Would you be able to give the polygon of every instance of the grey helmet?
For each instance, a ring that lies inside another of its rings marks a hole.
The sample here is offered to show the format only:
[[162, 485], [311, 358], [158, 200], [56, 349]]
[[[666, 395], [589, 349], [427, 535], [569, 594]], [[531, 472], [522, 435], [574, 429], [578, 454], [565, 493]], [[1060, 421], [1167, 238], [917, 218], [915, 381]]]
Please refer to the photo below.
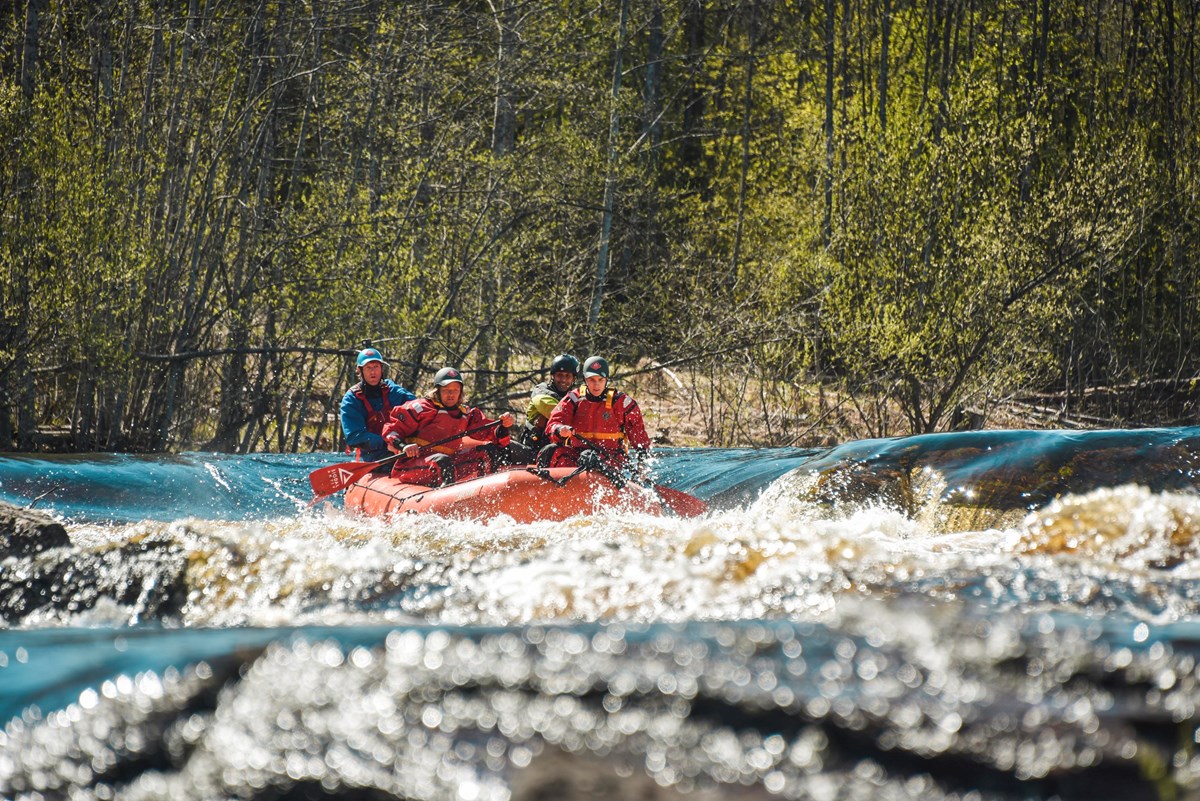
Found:
[[610, 375], [610, 369], [608, 361], [604, 357], [598, 356], [590, 356], [584, 361], [583, 370], [583, 374], [585, 378], [593, 376], [601, 376], [607, 379]]
[[452, 367], [444, 367], [436, 373], [433, 379], [433, 385], [439, 388], [455, 382], [459, 383], [460, 385], [464, 383], [461, 372], [457, 369]]

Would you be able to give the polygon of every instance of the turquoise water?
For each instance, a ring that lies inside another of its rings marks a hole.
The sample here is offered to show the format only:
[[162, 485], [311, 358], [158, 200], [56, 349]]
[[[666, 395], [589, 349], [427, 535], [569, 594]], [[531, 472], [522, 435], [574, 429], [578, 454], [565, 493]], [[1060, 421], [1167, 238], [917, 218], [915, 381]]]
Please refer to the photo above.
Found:
[[309, 508], [308, 471], [343, 460], [335, 454], [9, 457], [0, 459], [0, 500], [46, 511], [66, 523], [71, 545], [0, 561], [0, 797], [191, 798], [410, 798], [663, 797], [696, 792], [707, 798], [1155, 798], [1200, 796], [1200, 661], [1200, 428], [1090, 432], [977, 432], [855, 442], [819, 450], [674, 449], [660, 452], [655, 481], [703, 497], [713, 510], [700, 519], [653, 518], [614, 509], [593, 517], [529, 525], [412, 516], [392, 523], [350, 517], [336, 500]]

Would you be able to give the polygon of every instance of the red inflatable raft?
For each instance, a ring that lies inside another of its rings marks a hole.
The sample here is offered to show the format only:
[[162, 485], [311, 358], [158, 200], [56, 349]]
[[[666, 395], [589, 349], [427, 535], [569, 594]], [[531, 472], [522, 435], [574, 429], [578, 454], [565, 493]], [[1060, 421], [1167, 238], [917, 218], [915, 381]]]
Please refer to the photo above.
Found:
[[347, 487], [345, 509], [373, 516], [389, 516], [401, 513], [433, 513], [460, 519], [485, 519], [504, 514], [521, 523], [564, 519], [614, 508], [659, 515], [673, 513], [682, 516], [696, 516], [708, 510], [704, 502], [686, 493], [664, 487], [644, 487], [630, 482], [620, 489], [600, 474], [589, 472], [576, 473], [572, 468], [552, 468], [538, 473], [522, 468], [515, 468], [436, 488], [404, 483], [387, 475], [371, 473]]

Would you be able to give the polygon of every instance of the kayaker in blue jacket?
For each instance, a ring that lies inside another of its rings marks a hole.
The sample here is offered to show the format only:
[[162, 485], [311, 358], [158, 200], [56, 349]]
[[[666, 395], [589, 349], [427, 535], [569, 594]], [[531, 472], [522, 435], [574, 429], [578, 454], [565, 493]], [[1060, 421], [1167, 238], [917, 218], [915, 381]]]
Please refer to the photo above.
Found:
[[356, 369], [361, 381], [348, 390], [342, 400], [340, 408], [340, 417], [343, 434], [348, 450], [352, 449], [360, 461], [377, 461], [391, 455], [381, 434], [384, 425], [390, 418], [391, 409], [415, 399], [415, 395], [404, 387], [384, 377], [384, 371], [388, 366], [377, 349], [368, 347], [358, 352], [356, 360]]

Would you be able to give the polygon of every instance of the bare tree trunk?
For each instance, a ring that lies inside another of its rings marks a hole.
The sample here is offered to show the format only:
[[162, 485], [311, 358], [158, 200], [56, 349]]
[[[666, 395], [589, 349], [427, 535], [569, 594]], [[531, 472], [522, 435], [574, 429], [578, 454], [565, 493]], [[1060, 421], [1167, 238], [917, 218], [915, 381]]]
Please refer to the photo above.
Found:
[[[427, 174], [423, 174], [419, 180], [412, 199], [409, 213], [412, 229], [412, 250], [411, 259], [416, 269], [423, 273], [428, 259], [428, 209], [432, 204], [432, 193], [428, 187]], [[431, 107], [434, 89], [426, 79], [418, 83], [420, 117], [418, 162], [425, 166], [432, 161], [437, 128]], [[412, 365], [404, 384], [409, 387], [417, 387], [421, 375], [421, 370], [434, 336], [441, 326], [440, 320], [431, 319], [412, 349]], [[429, 47], [436, 24], [432, 19], [431, 4], [426, 0], [423, 9], [424, 18], [422, 28], [425, 33], [422, 47]], [[452, 279], [448, 293], [452, 294], [458, 291]], [[448, 301], [444, 308], [451, 307]]]
[[[1034, 38], [1033, 45], [1028, 56], [1027, 71], [1026, 113], [1033, 119], [1037, 114], [1037, 107], [1041, 94], [1044, 66], [1047, 56], [1047, 44], [1050, 10], [1048, 0], [1033, 0], [1032, 7], [1033, 17], [1030, 21], [1030, 27], [1037, 32]], [[1031, 200], [1033, 192], [1033, 177], [1037, 170], [1038, 158], [1036, 151], [1031, 151], [1020, 167], [1019, 176], [1019, 195], [1023, 204], [1028, 204]]]
[[824, 196], [825, 200], [822, 227], [823, 244], [828, 247], [832, 240], [833, 175], [835, 150], [834, 135], [834, 113], [835, 109], [834, 86], [835, 58], [835, 16], [836, 0], [825, 0], [825, 64], [826, 68], [824, 133], [825, 139], [825, 167], [823, 179]]
[[[7, 338], [15, 352], [8, 383], [16, 413], [16, 443], [18, 450], [30, 450], [33, 446], [36, 427], [33, 386], [28, 355], [30, 340], [30, 277], [35, 271], [34, 261], [40, 257], [26, 245], [20, 256], [11, 300], [15, 311], [12, 322], [7, 324]], [[20, 79], [26, 114], [32, 112], [30, 107], [36, 91], [39, 60], [39, 32], [42, 13], [45, 9], [47, 0], [28, 0], [25, 19]], [[18, 171], [17, 197], [25, 231], [34, 231], [40, 223], [33, 210], [34, 176], [31, 167], [23, 166]], [[7, 448], [7, 437], [2, 444]]]
[[[167, 287], [181, 274], [178, 250], [188, 216], [185, 207], [190, 177], [197, 167], [198, 149], [193, 150], [191, 162], [186, 165], [182, 163], [184, 149], [180, 144], [182, 120], [185, 115], [180, 106], [188, 101], [188, 91], [186, 81], [191, 65], [192, 42], [196, 40], [194, 26], [199, 13], [196, 0], [192, 0], [189, 7], [188, 28], [182, 40], [179, 73], [182, 77], [168, 116], [168, 153], [160, 195], [160, 208], [165, 206], [167, 215], [163, 220], [164, 247], [169, 265]], [[176, 411], [176, 400], [183, 381], [186, 364], [183, 359], [170, 363], [161, 390], [154, 439], [152, 447], [163, 450], [170, 439]], [[173, 351], [178, 352], [190, 348], [189, 323], [190, 297], [184, 296], [179, 322], [174, 333]], [[194, 280], [188, 286], [189, 296], [194, 288]]]
[[623, 58], [626, 36], [628, 0], [621, 0], [616, 50], [615, 54], [611, 95], [609, 140], [608, 147], [608, 166], [606, 172], [600, 244], [587, 329], [589, 348], [597, 344], [597, 326], [606, 286], [611, 230], [617, 178], [616, 174], [619, 142], [620, 109], [619, 102], [623, 65]]
[[659, 223], [660, 207], [662, 124], [663, 67], [665, 47], [663, 8], [661, 0], [651, 0], [647, 24], [646, 69], [643, 94], [644, 118], [642, 137], [645, 143], [644, 173], [647, 179], [643, 197], [644, 219], [642, 223], [645, 234], [640, 237], [644, 242], [643, 251], [652, 263], [665, 250], [663, 232]]
[[[495, 0], [492, 4], [493, 17], [497, 30], [494, 113], [491, 149], [493, 158], [489, 184], [489, 198], [498, 210], [505, 208], [502, 174], [505, 167], [505, 157], [512, 153], [515, 145], [516, 121], [513, 98], [512, 63], [518, 38], [515, 26], [514, 2], [510, 0]], [[478, 396], [486, 396], [490, 389], [491, 371], [502, 369], [500, 354], [503, 337], [494, 322], [499, 318], [497, 304], [502, 291], [501, 286], [503, 267], [494, 256], [487, 259], [481, 287], [480, 307], [485, 313], [490, 312], [478, 339], [476, 364], [479, 369], [474, 382], [474, 393]], [[492, 220], [493, 235], [504, 224], [499, 220]]]
[[[219, 389], [219, 403], [216, 430], [206, 449], [218, 451], [228, 451], [234, 448], [239, 441], [241, 426], [245, 423], [244, 410], [245, 392], [247, 381], [244, 355], [234, 354], [223, 360]], [[234, 315], [234, 320], [230, 328], [227, 341], [233, 344], [247, 341], [249, 333], [241, 315]]]
[[9, 410], [12, 406], [13, 394], [10, 389], [8, 375], [0, 375], [0, 451], [7, 451], [13, 447], [13, 425]]
[[696, 79], [705, 58], [705, 45], [706, 41], [704, 0], [694, 0], [687, 4], [684, 12], [684, 35], [686, 40], [688, 73], [687, 100], [683, 111], [682, 130], [683, 141], [680, 146], [680, 164], [692, 174], [696, 190], [704, 194], [707, 186], [707, 178], [701, 167], [703, 152], [700, 137], [704, 122], [707, 95], [700, 81]]
[[891, 32], [891, 0], [881, 0], [882, 4], [881, 13], [881, 24], [880, 61], [878, 87], [878, 117], [881, 133], [887, 133], [887, 109], [889, 74], [889, 55]]
[[493, 13], [497, 31], [497, 48], [495, 74], [494, 120], [491, 146], [494, 157], [501, 158], [512, 152], [515, 144], [516, 118], [513, 101], [512, 64], [518, 39], [515, 21], [513, 0], [497, 0], [493, 5]]
[[751, 164], [751, 145], [752, 131], [751, 124], [753, 109], [753, 86], [756, 66], [755, 41], [757, 36], [756, 23], [756, 5], [754, 0], [749, 0], [750, 4], [744, 90], [744, 100], [741, 136], [742, 140], [742, 148], [738, 195], [736, 228], [730, 268], [730, 281], [736, 281], [739, 267], [745, 215], [748, 175]]
[[313, 354], [303, 388], [298, 395], [289, 412], [288, 426], [291, 432], [291, 440], [288, 447], [288, 451], [294, 453], [298, 452], [301, 434], [306, 422], [308, 405], [315, 383], [317, 366], [320, 358]]
[[82, 450], [87, 446], [94, 423], [95, 406], [93, 401], [95, 394], [94, 390], [95, 378], [91, 373], [85, 372], [77, 375], [75, 383], [75, 391], [72, 406], [72, 410], [69, 420], [71, 428], [71, 439], [73, 447], [77, 450]]
[[[341, 370], [328, 397], [318, 426], [313, 436], [312, 451], [316, 451], [320, 445], [326, 423], [334, 419], [342, 397], [344, 393], [343, 384], [345, 377], [345, 370]], [[332, 449], [336, 452], [342, 451], [345, 447], [342, 430], [339, 423], [331, 422], [330, 426], [332, 431], [331, 442]]]
[[26, 263], [18, 280], [17, 297], [20, 304], [14, 338], [17, 348], [12, 373], [12, 377], [16, 402], [16, 437], [17, 449], [23, 451], [31, 450], [34, 446], [35, 422], [33, 382], [28, 356], [29, 346], [29, 272], [31, 268], [28, 261], [31, 255], [26, 253]]
[[659, 151], [662, 138], [662, 126], [660, 117], [662, 113], [662, 62], [664, 58], [665, 40], [663, 30], [663, 10], [661, 0], [652, 0], [648, 27], [647, 60], [645, 82], [646, 139], [648, 144], [650, 174], [656, 177], [658, 170]]
[[39, 30], [41, 18], [41, 12], [45, 10], [48, 0], [27, 0], [20, 78], [22, 94], [26, 101], [32, 101], [36, 89], [38, 64], [39, 60]]
[[[1162, 112], [1166, 167], [1169, 183], [1168, 188], [1169, 196], [1173, 199], [1177, 197], [1178, 173], [1178, 136], [1180, 109], [1180, 98], [1176, 52], [1175, 7], [1174, 0], [1162, 0], [1161, 17], [1163, 28], [1163, 60], [1161, 68], [1163, 72], [1162, 91]], [[1193, 7], [1192, 14], [1194, 18], [1200, 11]]]

